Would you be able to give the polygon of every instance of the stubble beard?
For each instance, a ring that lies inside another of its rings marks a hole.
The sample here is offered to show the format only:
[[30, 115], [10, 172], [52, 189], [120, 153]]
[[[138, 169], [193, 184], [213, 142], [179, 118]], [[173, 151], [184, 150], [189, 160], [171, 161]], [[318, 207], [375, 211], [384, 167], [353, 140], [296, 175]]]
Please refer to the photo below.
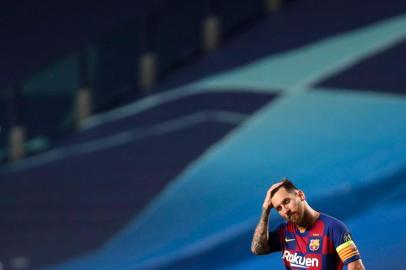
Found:
[[288, 218], [289, 221], [295, 224], [296, 224], [300, 223], [301, 219], [300, 221], [299, 213], [295, 212], [296, 213], [291, 214]]
[[289, 221], [297, 225], [299, 225], [303, 223], [304, 215], [304, 211], [301, 211], [302, 205], [299, 203], [297, 210], [298, 211], [293, 212], [288, 218], [288, 222]]

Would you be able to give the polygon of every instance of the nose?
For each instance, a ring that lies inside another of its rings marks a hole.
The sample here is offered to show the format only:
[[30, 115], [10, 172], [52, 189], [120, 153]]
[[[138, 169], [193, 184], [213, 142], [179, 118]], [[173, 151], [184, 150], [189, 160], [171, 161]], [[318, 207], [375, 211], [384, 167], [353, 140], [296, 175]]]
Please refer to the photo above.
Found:
[[284, 205], [283, 207], [282, 205], [282, 210], [284, 215], [289, 215], [291, 211], [290, 210], [288, 206]]

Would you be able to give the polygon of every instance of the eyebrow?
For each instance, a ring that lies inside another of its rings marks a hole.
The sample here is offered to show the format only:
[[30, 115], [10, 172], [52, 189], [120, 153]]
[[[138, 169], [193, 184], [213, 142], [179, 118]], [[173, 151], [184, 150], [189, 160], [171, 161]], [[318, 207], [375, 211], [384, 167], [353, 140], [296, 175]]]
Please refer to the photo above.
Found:
[[281, 206], [286, 199], [290, 199], [287, 197], [286, 197], [282, 199], [281, 203], [273, 207], [276, 209]]

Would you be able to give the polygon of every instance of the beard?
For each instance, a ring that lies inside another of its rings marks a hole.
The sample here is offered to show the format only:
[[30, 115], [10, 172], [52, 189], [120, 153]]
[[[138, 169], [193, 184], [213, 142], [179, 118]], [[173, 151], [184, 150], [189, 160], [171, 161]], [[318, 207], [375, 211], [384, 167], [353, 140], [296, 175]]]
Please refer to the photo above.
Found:
[[288, 216], [288, 221], [289, 221], [293, 223], [298, 223], [300, 221], [299, 218], [299, 214], [295, 212]]
[[299, 211], [298, 212], [294, 212], [290, 214], [287, 218], [288, 221], [293, 223], [297, 225], [300, 225], [302, 223], [303, 219], [303, 215], [301, 215]]
[[303, 221], [305, 213], [304, 203], [303, 202], [298, 200], [294, 206], [294, 207], [291, 208], [295, 209], [287, 216], [287, 220], [297, 225], [300, 225]]

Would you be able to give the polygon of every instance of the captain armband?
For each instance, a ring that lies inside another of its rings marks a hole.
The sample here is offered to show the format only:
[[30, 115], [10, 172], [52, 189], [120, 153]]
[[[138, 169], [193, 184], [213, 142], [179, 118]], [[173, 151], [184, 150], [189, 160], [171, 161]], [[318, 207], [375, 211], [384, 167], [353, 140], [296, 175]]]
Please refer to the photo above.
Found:
[[360, 255], [358, 249], [355, 244], [352, 240], [349, 240], [337, 247], [336, 250], [340, 258], [344, 263], [349, 259], [356, 256], [359, 257]]

